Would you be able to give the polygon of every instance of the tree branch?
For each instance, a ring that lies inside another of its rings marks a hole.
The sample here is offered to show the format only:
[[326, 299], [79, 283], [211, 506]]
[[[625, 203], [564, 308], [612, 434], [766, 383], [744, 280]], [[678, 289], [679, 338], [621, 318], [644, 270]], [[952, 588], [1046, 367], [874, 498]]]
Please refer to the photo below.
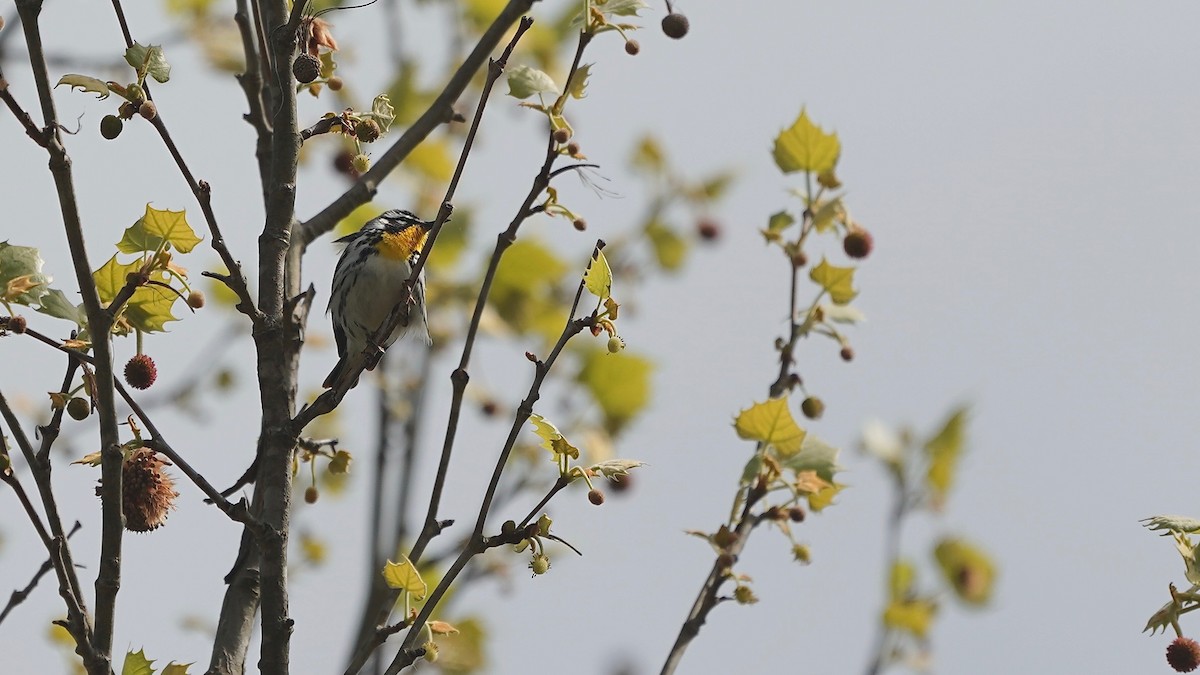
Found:
[[[50, 558], [43, 562], [31, 580], [24, 588], [13, 591], [7, 604], [0, 612], [0, 622], [1, 624], [10, 612], [26, 600], [44, 575], [55, 568], [54, 559]], [[77, 520], [67, 535], [68, 539], [72, 536], [82, 527]], [[24, 505], [29, 499], [23, 495], [23, 491], [19, 495]]]
[[488, 60], [510, 27], [531, 8], [536, 0], [510, 0], [479, 40], [471, 52], [430, 106], [374, 164], [354, 185], [318, 214], [298, 226], [297, 240], [302, 249], [320, 236], [332, 230], [335, 225], [357, 207], [368, 202], [373, 198], [382, 179], [395, 170], [406, 157], [437, 127], [453, 119], [454, 114], [453, 105], [470, 83], [475, 74]]

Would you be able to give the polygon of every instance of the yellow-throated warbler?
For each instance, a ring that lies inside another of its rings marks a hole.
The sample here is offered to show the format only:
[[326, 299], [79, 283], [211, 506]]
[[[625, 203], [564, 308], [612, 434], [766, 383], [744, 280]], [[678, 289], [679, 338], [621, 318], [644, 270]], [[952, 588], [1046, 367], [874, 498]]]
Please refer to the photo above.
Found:
[[[431, 222], [423, 221], [411, 212], [404, 210], [389, 210], [368, 222], [357, 232], [335, 241], [347, 244], [336, 264], [328, 310], [331, 314], [339, 361], [322, 386], [329, 388], [335, 384], [351, 360], [372, 344], [371, 338], [402, 298], [401, 294], [425, 243]], [[414, 288], [414, 306], [410, 309], [408, 326], [399, 326], [377, 347], [385, 349], [405, 334], [420, 335], [428, 344], [430, 340], [426, 323], [425, 278], [423, 270]]]

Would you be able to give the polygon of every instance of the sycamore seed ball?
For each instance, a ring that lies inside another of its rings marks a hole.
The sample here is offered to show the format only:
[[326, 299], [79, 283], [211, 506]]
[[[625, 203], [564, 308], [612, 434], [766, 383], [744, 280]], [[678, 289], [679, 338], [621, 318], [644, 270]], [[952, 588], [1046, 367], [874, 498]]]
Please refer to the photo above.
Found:
[[640, 51], [640, 44], [635, 40], [630, 39], [626, 41], [625, 45], [625, 49], [626, 53], [632, 56], [637, 55]]
[[672, 12], [663, 18], [661, 25], [663, 32], [669, 37], [675, 39], [681, 39], [688, 33], [689, 27], [689, 22], [686, 16], [681, 13], [676, 12]]
[[305, 502], [309, 504], [313, 504], [317, 502], [319, 498], [319, 492], [316, 486], [311, 486], [306, 488], [304, 495]]

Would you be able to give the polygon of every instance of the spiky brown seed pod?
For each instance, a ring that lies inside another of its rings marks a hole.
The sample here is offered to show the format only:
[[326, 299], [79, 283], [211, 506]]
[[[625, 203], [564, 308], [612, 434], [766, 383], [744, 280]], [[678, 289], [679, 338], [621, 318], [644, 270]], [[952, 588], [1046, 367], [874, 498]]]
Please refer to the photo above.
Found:
[[66, 406], [66, 411], [71, 418], [78, 421], [86, 419], [91, 414], [91, 404], [87, 399], [80, 397], [73, 397], [68, 402]]
[[1176, 672], [1192, 672], [1200, 665], [1200, 644], [1190, 638], [1179, 636], [1167, 647], [1166, 656], [1168, 662]]
[[637, 55], [640, 51], [640, 44], [635, 40], [630, 39], [626, 41], [625, 45], [625, 49], [626, 53], [632, 56]]
[[178, 493], [173, 488], [173, 480], [162, 468], [170, 464], [159, 457], [153, 450], [142, 448], [134, 451], [125, 461], [123, 467], [123, 505], [126, 529], [136, 532], [148, 532], [163, 525]]
[[27, 319], [23, 316], [18, 315], [10, 317], [7, 324], [7, 329], [14, 334], [21, 334], [25, 332], [27, 325]]
[[192, 290], [187, 297], [187, 304], [194, 309], [199, 309], [204, 307], [206, 303], [206, 298], [203, 292], [199, 290]]
[[843, 246], [844, 250], [849, 257], [859, 259], [867, 257], [871, 252], [873, 248], [873, 237], [868, 231], [860, 228], [855, 228], [849, 231], [843, 240]]
[[681, 39], [688, 33], [689, 27], [689, 22], [686, 16], [681, 13], [675, 12], [671, 12], [662, 19], [661, 26], [663, 32], [669, 37], [675, 39]]
[[601, 490], [593, 488], [588, 493], [588, 499], [591, 504], [598, 506], [603, 504], [605, 500], [605, 495]]
[[381, 134], [381, 129], [377, 121], [370, 119], [360, 120], [355, 126], [354, 134], [357, 139], [362, 142], [369, 143], [378, 139]]
[[320, 60], [315, 56], [305, 53], [297, 56], [293, 62], [292, 67], [293, 74], [297, 81], [304, 84], [310, 83], [317, 79], [320, 73]]
[[141, 103], [138, 110], [140, 115], [147, 120], [153, 120], [157, 115], [157, 111], [155, 103], [149, 99]]
[[145, 354], [138, 354], [130, 359], [125, 366], [124, 373], [126, 382], [131, 386], [137, 389], [144, 390], [148, 388], [155, 382], [157, 375], [156, 366], [152, 358]]
[[112, 140], [119, 136], [123, 129], [123, 122], [120, 117], [113, 115], [106, 115], [101, 119], [100, 126], [100, 130], [102, 137], [108, 140]]

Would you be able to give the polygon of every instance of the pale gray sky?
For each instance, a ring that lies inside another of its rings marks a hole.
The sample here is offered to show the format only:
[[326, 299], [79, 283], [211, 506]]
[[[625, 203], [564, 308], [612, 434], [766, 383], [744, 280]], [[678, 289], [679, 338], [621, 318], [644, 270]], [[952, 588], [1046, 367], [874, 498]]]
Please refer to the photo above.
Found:
[[[851, 450], [862, 422], [871, 417], [932, 429], [955, 402], [971, 402], [970, 449], [941, 528], [967, 533], [994, 553], [1002, 576], [992, 609], [967, 614], [948, 601], [933, 635], [938, 673], [1168, 672], [1162, 655], [1169, 638], [1138, 633], [1184, 570], [1171, 544], [1138, 527], [1138, 518], [1161, 513], [1200, 514], [1194, 495], [1200, 371], [1194, 306], [1200, 275], [1192, 260], [1200, 244], [1194, 188], [1200, 181], [1195, 3], [1021, 2], [711, 3], [677, 3], [691, 19], [691, 34], [675, 43], [656, 30], [662, 7], [648, 17], [639, 57], [627, 57], [616, 38], [596, 42], [590, 96], [573, 110], [582, 143], [624, 199], [597, 200], [583, 188], [571, 190], [598, 237], [628, 226], [639, 216], [641, 189], [622, 168], [633, 139], [648, 130], [659, 134], [672, 157], [699, 174], [733, 165], [741, 177], [720, 215], [725, 227], [721, 246], [699, 251], [681, 276], [651, 282], [622, 332], [633, 347], [657, 359], [656, 398], [617, 453], [649, 462], [633, 495], [594, 509], [578, 494], [554, 504], [555, 523], [586, 557], [558, 557], [551, 574], [531, 581], [518, 573], [507, 596], [482, 585], [458, 602], [487, 608], [494, 672], [606, 672], [615, 662], [656, 673], [711, 562], [711, 550], [682, 530], [714, 527], [722, 517], [750, 449], [729, 427], [736, 410], [763, 396], [773, 371], [771, 343], [785, 322], [786, 270], [756, 232], [769, 214], [790, 203], [769, 154], [771, 140], [806, 104], [813, 119], [842, 136], [841, 174], [854, 216], [875, 233], [876, 250], [857, 277], [868, 322], [851, 333], [858, 358], [848, 366], [820, 341], [801, 351], [802, 373], [829, 410], [812, 431], [844, 448], [846, 490], [835, 507], [799, 527], [815, 558], [808, 569], [790, 563], [787, 542], [768, 530], [756, 534], [738, 569], [754, 577], [759, 605], [719, 607], [683, 662], [683, 672], [857, 672], [864, 663], [882, 600], [882, 532], [888, 495], [881, 471]], [[177, 511], [160, 533], [127, 537], [117, 648], [144, 646], [153, 659], [208, 662], [207, 639], [177, 629], [181, 615], [215, 616], [238, 533], [188, 485]], [[216, 210], [236, 255], [249, 262], [260, 214], [243, 103], [234, 81], [209, 74], [191, 53], [176, 52], [172, 82], [154, 94], [197, 174], [213, 183]], [[105, 143], [93, 131], [102, 111], [84, 95], [59, 91], [63, 119], [83, 114], [84, 133], [69, 140], [96, 266], [149, 198], [162, 208], [196, 208], [147, 125], [130, 125], [118, 143]], [[344, 579], [361, 573], [361, 497], [307, 509], [298, 520], [340, 545], [327, 569], [299, 576], [292, 598], [296, 673], [339, 672], [360, 586]], [[0, 115], [0, 189], [7, 216], [0, 238], [41, 248], [64, 289], [71, 279], [44, 157], [7, 114]], [[482, 237], [507, 220], [534, 169], [536, 120], [498, 96], [461, 190], [482, 208]], [[253, 398], [242, 396], [225, 407], [209, 402], [220, 423], [174, 434], [176, 445], [221, 484], [241, 470], [254, 438]], [[63, 613], [48, 582], [0, 630], [0, 643], [12, 673], [55, 668], [60, 660], [45, 644], [45, 622]], [[121, 38], [106, 9], [49, 3], [44, 13], [52, 49], [117, 54]], [[5, 340], [3, 391], [38, 402], [61, 378], [60, 365], [29, 344]], [[492, 425], [464, 429], [450, 511], [467, 518], [502, 431]], [[99, 530], [89, 469], [62, 466], [57, 472], [66, 517], [85, 520], [75, 545], [92, 578]], [[43, 558], [26, 522], [4, 518], [0, 578], [21, 586]], [[520, 356], [494, 352], [478, 363], [480, 376], [515, 402], [527, 386]], [[343, 46], [379, 39], [376, 8], [333, 16]], [[341, 189], [322, 169], [303, 175], [299, 211], [306, 217]], [[154, 340], [156, 351], [181, 354], [204, 341], [181, 327]], [[33, 108], [32, 85], [17, 59], [4, 70], [21, 101]], [[444, 420], [450, 364], [442, 364], [434, 380], [433, 419]], [[135, 34], [150, 39], [166, 32], [160, 17], [133, 17]], [[346, 77], [381, 78], [355, 47]], [[323, 293], [333, 249], [307, 265]], [[331, 364], [311, 357], [304, 370], [314, 385]], [[348, 429], [343, 439], [365, 459], [365, 435]], [[932, 531], [921, 519], [909, 533], [915, 546]], [[540, 223], [529, 231], [547, 233], [562, 224]], [[193, 321], [217, 325], [215, 311]]]

